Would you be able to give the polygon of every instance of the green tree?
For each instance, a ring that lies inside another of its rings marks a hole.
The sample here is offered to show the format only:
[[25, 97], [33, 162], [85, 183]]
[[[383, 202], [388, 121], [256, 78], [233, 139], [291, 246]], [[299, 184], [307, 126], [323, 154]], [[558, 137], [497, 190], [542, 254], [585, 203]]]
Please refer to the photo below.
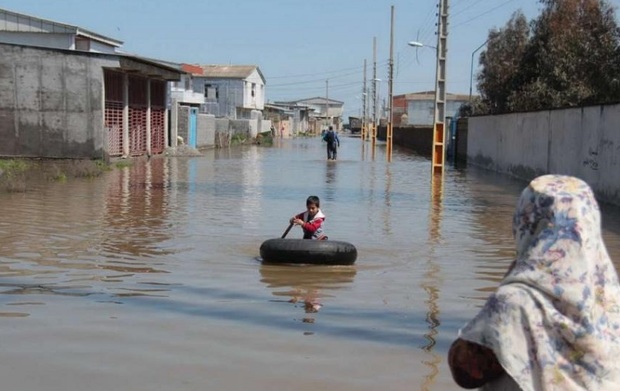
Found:
[[531, 22], [528, 30], [523, 26], [527, 24], [523, 15], [515, 14], [502, 30], [492, 30], [489, 34], [488, 50], [479, 59], [483, 69], [478, 77], [479, 87], [483, 99], [491, 113], [535, 110], [616, 101], [620, 101], [620, 34], [613, 8], [604, 0], [539, 0], [543, 7], [540, 16]]
[[479, 107], [493, 113], [500, 113], [508, 111], [508, 99], [516, 87], [516, 82], [521, 62], [528, 42], [529, 34], [528, 22], [522, 12], [516, 11], [504, 28], [491, 30], [488, 36], [487, 49], [481, 53], [479, 61], [482, 69], [477, 78], [481, 99]]
[[533, 33], [525, 55], [519, 79], [519, 88], [514, 91], [510, 98], [511, 110], [526, 110], [573, 106], [591, 103], [603, 103], [619, 99], [620, 53], [619, 47], [620, 37], [613, 9], [603, 0], [540, 0], [544, 7], [541, 14], [533, 23]]

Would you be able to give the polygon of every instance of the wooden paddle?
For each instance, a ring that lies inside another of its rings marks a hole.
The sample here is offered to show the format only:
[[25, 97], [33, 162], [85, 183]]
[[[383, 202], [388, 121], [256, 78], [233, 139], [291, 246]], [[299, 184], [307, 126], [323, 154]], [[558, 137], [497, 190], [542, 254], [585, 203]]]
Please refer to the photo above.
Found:
[[292, 228], [294, 224], [292, 223], [290, 223], [290, 224], [283, 234], [281, 238], [285, 238], [289, 232]]

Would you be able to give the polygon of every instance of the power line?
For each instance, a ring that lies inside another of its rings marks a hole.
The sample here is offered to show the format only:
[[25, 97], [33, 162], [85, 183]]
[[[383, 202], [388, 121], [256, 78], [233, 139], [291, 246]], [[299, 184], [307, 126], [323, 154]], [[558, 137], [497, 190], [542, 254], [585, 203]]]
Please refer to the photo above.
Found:
[[[336, 70], [319, 72], [293, 75], [279, 76], [268, 77], [268, 79], [278, 79], [293, 78], [313, 76], [326, 75], [337, 73], [346, 72], [352, 70], [359, 70], [359, 73], [363, 71], [363, 66], [357, 66], [355, 67], [344, 68]], [[333, 78], [337, 76], [333, 76], [331, 77], [322, 77], [323, 82], [326, 78]]]
[[507, 0], [507, 1], [495, 7], [490, 9], [487, 11], [477, 15], [469, 19], [457, 24], [453, 25], [452, 28], [457, 28], [455, 27], [461, 26], [470, 22], [474, 20], [490, 13], [510, 3], [515, 0]]

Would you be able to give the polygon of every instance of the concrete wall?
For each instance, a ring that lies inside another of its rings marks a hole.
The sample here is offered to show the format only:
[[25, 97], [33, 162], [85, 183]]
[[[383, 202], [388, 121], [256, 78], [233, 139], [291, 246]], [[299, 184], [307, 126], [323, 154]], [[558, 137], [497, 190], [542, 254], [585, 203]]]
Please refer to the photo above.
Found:
[[259, 132], [262, 127], [262, 112], [257, 110], [253, 110], [250, 114], [251, 117], [249, 121], [250, 130], [249, 131], [249, 136], [252, 138], [256, 138]]
[[260, 132], [262, 133], [271, 131], [272, 121], [263, 119], [261, 122], [261, 127]]
[[[414, 150], [419, 154], [430, 157], [432, 153], [432, 139], [433, 135], [432, 131], [432, 127], [424, 126], [408, 126], [404, 127], [393, 127], [393, 145], [397, 145], [403, 147]], [[377, 130], [377, 139], [384, 141], [386, 140], [387, 130], [385, 126], [379, 126]]]
[[0, 44], [0, 156], [63, 158], [106, 158], [107, 144], [104, 129], [104, 112], [103, 67], [119, 67], [117, 60], [91, 57], [86, 53], [69, 54], [47, 49], [16, 46]]
[[215, 118], [215, 145], [218, 147], [225, 147], [230, 145], [233, 137], [237, 136], [247, 140], [247, 139], [251, 138], [250, 133], [251, 129], [250, 120], [236, 120], [224, 118]]
[[478, 117], [469, 118], [467, 149], [468, 163], [529, 180], [540, 174], [552, 173], [571, 175], [584, 179], [594, 190], [602, 201], [620, 205], [620, 133], [617, 128], [620, 121], [620, 105], [607, 105], [570, 109]]
[[215, 145], [216, 121], [214, 115], [204, 114], [198, 114], [197, 123], [197, 149], [213, 148]]
[[[197, 149], [203, 149], [217, 147], [225, 147], [230, 145], [233, 137], [238, 136], [243, 139], [247, 140], [256, 138], [258, 129], [263, 129], [263, 131], [270, 131], [271, 121], [263, 120], [257, 118], [250, 120], [245, 119], [235, 120], [224, 118], [219, 118], [210, 114], [203, 114], [199, 113], [197, 117]], [[183, 138], [183, 144], [188, 144], [189, 124], [189, 116], [190, 108], [187, 106], [179, 106], [176, 121], [177, 135]], [[171, 125], [173, 136], [175, 127], [174, 110], [171, 110]]]
[[178, 106], [178, 119], [177, 135], [183, 139], [183, 144], [187, 145], [189, 141], [189, 120], [190, 106]]

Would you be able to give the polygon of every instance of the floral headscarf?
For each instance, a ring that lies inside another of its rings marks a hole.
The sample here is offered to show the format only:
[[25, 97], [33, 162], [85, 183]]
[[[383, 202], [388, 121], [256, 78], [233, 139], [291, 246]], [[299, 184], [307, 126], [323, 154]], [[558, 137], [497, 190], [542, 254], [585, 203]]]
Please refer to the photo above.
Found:
[[507, 274], [498, 289], [487, 301], [481, 312], [460, 331], [460, 338], [485, 346], [493, 350], [501, 365], [524, 391], [574, 390], [605, 391], [620, 390], [620, 342], [620, 288], [616, 271], [609, 257], [601, 236], [600, 212], [592, 191], [586, 183], [574, 177], [554, 175], [546, 175], [534, 179], [521, 195], [514, 215], [513, 228], [518, 254], [513, 267]]

